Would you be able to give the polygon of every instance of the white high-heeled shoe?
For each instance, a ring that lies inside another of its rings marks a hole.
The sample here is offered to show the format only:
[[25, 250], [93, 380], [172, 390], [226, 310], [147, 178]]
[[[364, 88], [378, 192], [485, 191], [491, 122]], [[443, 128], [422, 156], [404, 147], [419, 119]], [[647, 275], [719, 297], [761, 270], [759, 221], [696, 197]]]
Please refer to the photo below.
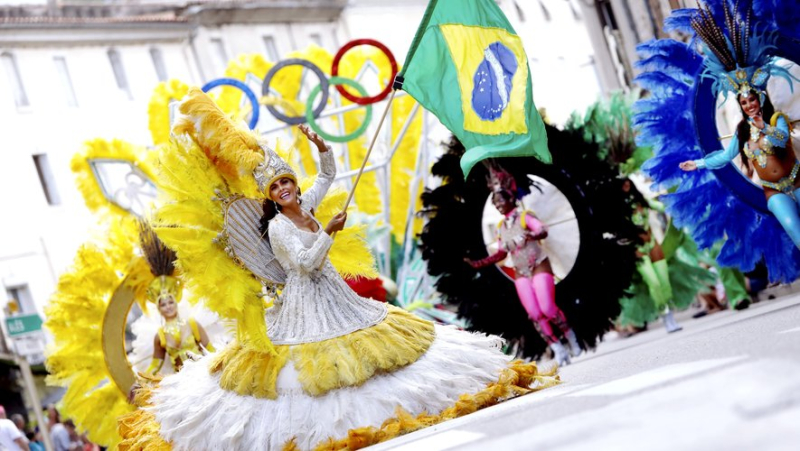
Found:
[[571, 357], [576, 357], [580, 355], [583, 351], [577, 339], [575, 332], [571, 328], [565, 335], [569, 343], [570, 347], [570, 351]]
[[559, 342], [554, 343], [550, 344], [550, 348], [554, 351], [554, 358], [559, 366], [565, 366], [571, 363], [569, 354], [566, 348]]
[[673, 313], [670, 309], [667, 309], [664, 315], [663, 314], [663, 319], [666, 331], [670, 333], [676, 332], [682, 330], [682, 327], [678, 324], [674, 318]]

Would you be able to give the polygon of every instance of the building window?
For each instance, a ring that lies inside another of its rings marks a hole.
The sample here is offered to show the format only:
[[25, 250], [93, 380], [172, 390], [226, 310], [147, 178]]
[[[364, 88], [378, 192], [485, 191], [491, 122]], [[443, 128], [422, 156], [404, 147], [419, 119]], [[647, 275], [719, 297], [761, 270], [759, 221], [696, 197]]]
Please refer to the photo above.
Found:
[[[542, 13], [542, 15], [546, 22], [552, 22], [552, 17], [550, 12], [548, 9], [541, 0], [539, 0], [538, 3]], [[515, 5], [518, 7], [519, 9], [519, 5]], [[525, 19], [521, 19], [522, 22]]]
[[42, 187], [47, 201], [49, 205], [59, 205], [61, 202], [55, 182], [55, 179], [52, 172], [48, 157], [46, 154], [33, 155], [33, 158]]
[[311, 33], [309, 36], [310, 41], [314, 44], [320, 47], [322, 47], [322, 39], [320, 34], [318, 33]]
[[274, 38], [273, 36], [263, 36], [263, 40], [265, 47], [268, 60], [272, 62], [276, 62], [279, 61], [279, 58], [277, 49]]
[[126, 94], [129, 100], [133, 99], [132, 93], [129, 85], [120, 54], [116, 49], [110, 49], [107, 53], [109, 58], [118, 88]]
[[210, 42], [212, 50], [212, 57], [214, 62], [215, 68], [220, 75], [224, 73], [228, 63], [228, 56], [221, 38], [211, 38]]
[[30, 105], [17, 65], [15, 57], [9, 53], [3, 53], [0, 57], [1, 59], [11, 86], [14, 92], [15, 103], [18, 108], [31, 106]]
[[64, 90], [66, 105], [69, 107], [77, 107], [78, 105], [76, 96], [66, 62], [65, 57], [58, 56], [54, 57], [54, 61], [58, 75], [61, 80], [63, 90]]
[[28, 285], [16, 285], [18, 286], [6, 287], [8, 299], [6, 306], [6, 314], [11, 315], [36, 313], [36, 308]]
[[165, 82], [168, 78], [166, 67], [161, 50], [154, 47], [149, 50], [159, 82]]

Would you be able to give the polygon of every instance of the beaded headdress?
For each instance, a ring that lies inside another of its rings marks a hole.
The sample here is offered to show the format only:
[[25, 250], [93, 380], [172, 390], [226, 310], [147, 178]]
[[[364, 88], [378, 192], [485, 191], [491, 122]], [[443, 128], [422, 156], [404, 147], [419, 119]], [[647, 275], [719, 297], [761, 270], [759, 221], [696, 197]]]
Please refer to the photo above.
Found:
[[148, 301], [158, 304], [161, 299], [165, 297], [171, 296], [176, 302], [180, 301], [182, 294], [182, 285], [179, 279], [174, 276], [176, 255], [174, 251], [168, 248], [158, 237], [151, 227], [143, 220], [140, 224], [140, 244], [145, 258], [155, 279], [149, 285], [146, 292]]
[[287, 162], [280, 157], [274, 150], [265, 145], [261, 145], [265, 157], [263, 162], [259, 164], [254, 171], [254, 176], [259, 188], [262, 192], [266, 192], [273, 182], [283, 177], [289, 177], [297, 183], [297, 178], [296, 173]]
[[514, 176], [498, 165], [489, 165], [489, 175], [487, 179], [487, 184], [492, 193], [504, 192], [508, 194], [513, 198], [518, 198], [518, 189], [516, 180]]
[[700, 2], [697, 10], [691, 21], [691, 26], [704, 45], [705, 60], [703, 76], [714, 78], [714, 90], [719, 93], [731, 92], [737, 95], [746, 95], [753, 91], [759, 94], [762, 104], [766, 94], [767, 83], [772, 74], [786, 79], [791, 85], [794, 78], [786, 68], [778, 65], [773, 52], [776, 47], [777, 34], [758, 30], [758, 27], [751, 24], [752, 11], [749, 7], [744, 19], [738, 10], [738, 1], [732, 12], [727, 1], [722, 1], [724, 20], [724, 26], [717, 23], [713, 12], [708, 5]]

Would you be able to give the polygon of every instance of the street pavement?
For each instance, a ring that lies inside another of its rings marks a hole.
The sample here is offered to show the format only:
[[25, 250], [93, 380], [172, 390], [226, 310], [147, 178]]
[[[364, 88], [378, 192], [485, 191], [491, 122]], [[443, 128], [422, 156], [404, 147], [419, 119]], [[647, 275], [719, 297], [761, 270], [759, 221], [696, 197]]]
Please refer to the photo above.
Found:
[[649, 331], [627, 338], [610, 336], [594, 351], [574, 359], [573, 364], [560, 369], [562, 385], [529, 395], [371, 447], [371, 451], [388, 450], [419, 451], [462, 450], [800, 450], [800, 293], [754, 304], [745, 311], [726, 311], [695, 319], [687, 311], [677, 316], [684, 330], [668, 335], [660, 323], [652, 325]]

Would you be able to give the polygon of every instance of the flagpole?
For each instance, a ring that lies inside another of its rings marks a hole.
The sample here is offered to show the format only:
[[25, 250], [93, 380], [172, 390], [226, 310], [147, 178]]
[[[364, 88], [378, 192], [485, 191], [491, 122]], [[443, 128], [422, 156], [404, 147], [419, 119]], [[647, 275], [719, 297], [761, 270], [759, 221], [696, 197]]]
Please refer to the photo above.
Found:
[[383, 123], [387, 115], [393, 101], [396, 91], [397, 90], [392, 90], [384, 111], [377, 126], [377, 128], [370, 144], [368, 148], [360, 169], [353, 184], [353, 185], [342, 211], [346, 211], [354, 197], [355, 191], [363, 173], [373, 148], [376, 142]]

